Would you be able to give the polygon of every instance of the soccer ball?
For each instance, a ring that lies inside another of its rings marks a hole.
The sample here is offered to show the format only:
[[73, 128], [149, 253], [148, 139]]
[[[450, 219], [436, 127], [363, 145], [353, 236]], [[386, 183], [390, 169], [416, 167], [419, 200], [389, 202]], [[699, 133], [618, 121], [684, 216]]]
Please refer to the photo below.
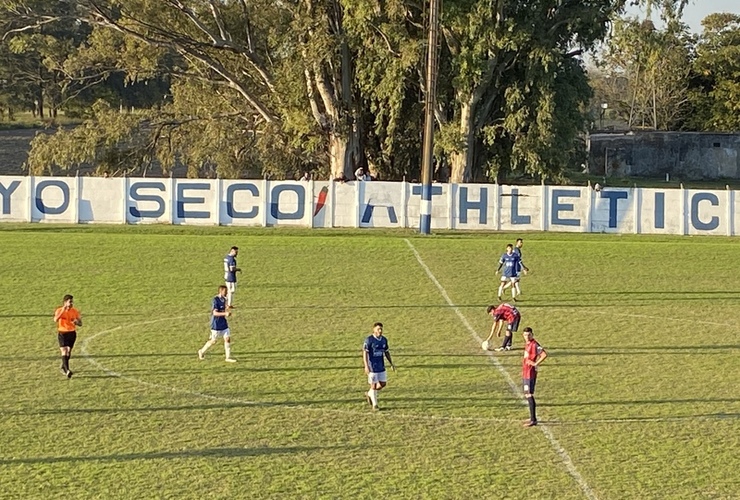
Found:
[[481, 345], [482, 350], [487, 351], [489, 350], [489, 342], [487, 341], [483, 341]]

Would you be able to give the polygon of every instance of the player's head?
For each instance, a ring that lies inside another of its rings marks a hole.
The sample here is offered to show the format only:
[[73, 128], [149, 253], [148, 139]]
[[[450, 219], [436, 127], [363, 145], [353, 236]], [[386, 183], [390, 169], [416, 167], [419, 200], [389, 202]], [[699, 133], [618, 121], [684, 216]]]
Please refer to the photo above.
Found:
[[524, 339], [528, 341], [533, 339], [534, 338], [533, 331], [531, 327], [525, 327], [522, 334], [524, 338]]
[[63, 305], [71, 307], [73, 304], [73, 296], [68, 294], [63, 297]]
[[226, 297], [227, 295], [227, 287], [224, 285], [220, 285], [218, 288], [218, 295], [221, 297]]
[[515, 243], [515, 244], [517, 248], [521, 248], [523, 245], [523, 240], [522, 238], [518, 238]]
[[487, 314], [491, 315], [493, 310], [494, 311], [495, 310], [497, 306], [495, 305], [488, 305], [486, 309]]
[[513, 251], [513, 245], [511, 244], [507, 244], [506, 248], [506, 252], [507, 254], [511, 254]]
[[229, 254], [237, 257], [239, 249], [237, 246], [232, 246], [230, 249]]
[[373, 326], [373, 336], [374, 334], [377, 338], [378, 337], [382, 334], [383, 330], [383, 324], [380, 322], [376, 322]]

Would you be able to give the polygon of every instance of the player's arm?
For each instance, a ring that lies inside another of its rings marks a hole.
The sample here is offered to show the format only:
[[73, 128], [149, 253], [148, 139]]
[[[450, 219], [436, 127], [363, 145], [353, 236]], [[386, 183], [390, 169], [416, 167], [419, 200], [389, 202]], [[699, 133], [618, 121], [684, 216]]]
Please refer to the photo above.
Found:
[[497, 268], [496, 273], [500, 272], [501, 268], [503, 267], [504, 261], [503, 259], [500, 259], [499, 264]]
[[547, 358], [548, 354], [545, 349], [539, 347], [537, 356], [534, 361], [530, 360], [528, 360], [528, 364], [531, 366], [536, 367], [540, 364]]
[[62, 307], [55, 311], [54, 318], [54, 322], [58, 322], [61, 317], [66, 310], [66, 307]]
[[385, 356], [387, 359], [393, 371], [397, 370], [392, 360], [391, 355], [389, 350], [386, 350], [385, 352]]
[[363, 355], [364, 369], [366, 374], [370, 373], [369, 358], [369, 353], [366, 347], [363, 347]]
[[82, 320], [80, 314], [78, 312], [77, 316], [71, 321], [77, 326], [82, 326]]

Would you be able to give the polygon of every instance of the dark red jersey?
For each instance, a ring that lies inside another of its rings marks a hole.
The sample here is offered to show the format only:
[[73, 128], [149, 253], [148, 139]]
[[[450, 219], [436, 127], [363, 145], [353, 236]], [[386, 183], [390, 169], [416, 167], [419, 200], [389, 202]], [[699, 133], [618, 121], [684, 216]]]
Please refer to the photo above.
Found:
[[511, 305], [507, 303], [503, 303], [497, 307], [494, 311], [494, 320], [503, 319], [509, 323], [513, 323], [514, 322], [521, 317], [520, 313], [516, 307]]
[[522, 375], [522, 379], [531, 379], [536, 377], [537, 368], [528, 364], [527, 361], [531, 361], [534, 362], [543, 349], [536, 340], [532, 339], [531, 341], [528, 341], [525, 347], [524, 352]]

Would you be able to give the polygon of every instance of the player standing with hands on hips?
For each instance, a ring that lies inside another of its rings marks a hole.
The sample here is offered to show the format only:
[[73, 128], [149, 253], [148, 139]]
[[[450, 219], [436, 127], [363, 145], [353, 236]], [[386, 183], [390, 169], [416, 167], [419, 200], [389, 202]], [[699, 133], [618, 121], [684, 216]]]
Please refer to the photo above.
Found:
[[226, 303], [228, 308], [233, 308], [233, 296], [236, 290], [237, 278], [236, 273], [242, 271], [237, 266], [236, 258], [239, 250], [237, 246], [232, 246], [229, 252], [224, 258], [224, 273], [225, 285], [227, 289]]
[[373, 326], [373, 331], [371, 335], [366, 338], [363, 347], [363, 354], [364, 370], [368, 377], [369, 389], [365, 394], [367, 400], [374, 410], [378, 410], [378, 392], [386, 386], [387, 377], [384, 360], [386, 357], [393, 371], [397, 370], [396, 369], [388, 349], [388, 341], [383, 335], [383, 324], [377, 321]]
[[69, 362], [72, 350], [76, 341], [76, 326], [82, 326], [81, 315], [77, 309], [73, 307], [73, 295], [65, 295], [63, 298], [63, 305], [55, 310], [54, 316], [54, 320], [57, 325], [58, 337], [58, 342], [61, 354], [62, 363], [60, 370], [67, 378], [71, 378], [73, 374], [69, 367]]
[[526, 343], [524, 351], [523, 366], [523, 391], [529, 407], [530, 415], [530, 419], [524, 423], [525, 427], [537, 426], [536, 409], [536, 403], [534, 397], [535, 387], [537, 376], [537, 367], [547, 358], [547, 353], [534, 338], [533, 332], [531, 327], [526, 327], [523, 332], [523, 336]]

